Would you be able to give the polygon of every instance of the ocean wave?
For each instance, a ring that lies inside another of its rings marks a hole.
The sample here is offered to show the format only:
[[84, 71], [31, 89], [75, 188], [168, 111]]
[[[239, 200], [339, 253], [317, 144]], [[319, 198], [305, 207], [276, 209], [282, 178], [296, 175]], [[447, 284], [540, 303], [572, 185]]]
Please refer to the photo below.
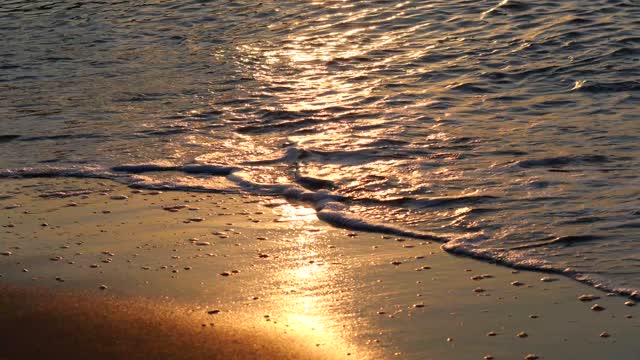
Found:
[[603, 291], [614, 293], [624, 296], [629, 296], [638, 291], [638, 289], [627, 287], [620, 287], [610, 280], [597, 274], [580, 272], [568, 267], [558, 267], [548, 261], [533, 254], [525, 248], [516, 249], [494, 248], [488, 248], [478, 245], [484, 239], [481, 235], [477, 236], [457, 237], [443, 244], [442, 249], [453, 254], [461, 255], [517, 269], [550, 273], [566, 276], [582, 283], [586, 284]]
[[400, 236], [417, 239], [437, 241], [438, 242], [444, 242], [449, 241], [447, 237], [430, 233], [409, 230], [384, 224], [381, 224], [355, 217], [349, 216], [342, 212], [334, 210], [323, 209], [317, 213], [319, 219], [329, 224], [339, 228], [343, 228], [351, 230], [370, 232]]
[[545, 167], [561, 167], [570, 165], [591, 164], [598, 163], [596, 164], [609, 163], [616, 160], [604, 155], [594, 154], [590, 155], [562, 156], [536, 159], [522, 160], [515, 163], [520, 167], [524, 168]]
[[604, 82], [578, 81], [575, 85], [571, 90], [574, 91], [590, 93], [604, 93], [627, 92], [633, 92], [640, 91], [640, 81], [628, 81]]
[[[565, 246], [581, 242], [599, 240], [599, 236], [593, 235], [556, 237], [509, 248], [491, 248], [482, 245], [487, 240], [486, 235], [479, 231], [464, 235], [456, 234], [441, 234], [409, 229], [391, 224], [378, 222], [351, 214], [347, 211], [349, 204], [358, 203], [374, 202], [378, 204], [397, 205], [415, 202], [430, 207], [454, 203], [476, 203], [490, 201], [497, 198], [492, 196], [476, 195], [427, 199], [417, 199], [405, 198], [388, 201], [378, 201], [370, 199], [355, 199], [333, 193], [326, 189], [311, 190], [295, 183], [285, 184], [267, 184], [254, 182], [246, 171], [240, 168], [229, 166], [206, 164], [174, 164], [166, 162], [118, 165], [110, 168], [94, 165], [30, 167], [0, 170], [0, 178], [69, 177], [110, 179], [137, 188], [171, 191], [191, 191], [217, 193], [235, 193], [242, 192], [260, 195], [281, 196], [294, 201], [307, 203], [316, 210], [319, 219], [333, 226], [350, 230], [385, 234], [443, 243], [442, 248], [447, 252], [471, 257], [515, 268], [561, 274], [605, 291], [612, 291], [625, 296], [638, 289], [620, 287], [604, 278], [582, 273], [569, 268], [561, 268], [538, 256], [532, 254], [531, 250], [538, 247], [560, 245]], [[220, 188], [199, 183], [193, 184], [187, 179], [179, 177], [173, 180], [163, 180], [141, 174], [168, 171], [180, 173], [224, 177], [238, 188]], [[45, 197], [69, 197], [87, 193], [81, 189], [67, 192], [44, 194]], [[307, 182], [319, 181], [307, 179]]]

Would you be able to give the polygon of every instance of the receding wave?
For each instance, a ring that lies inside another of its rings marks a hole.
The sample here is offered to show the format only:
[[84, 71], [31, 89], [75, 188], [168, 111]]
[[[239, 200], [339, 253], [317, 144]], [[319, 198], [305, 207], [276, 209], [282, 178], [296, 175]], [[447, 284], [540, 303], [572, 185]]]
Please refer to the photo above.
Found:
[[360, 231], [381, 233], [418, 239], [438, 241], [439, 242], [446, 242], [448, 239], [444, 236], [416, 231], [412, 231], [400, 228], [368, 221], [353, 217], [348, 216], [338, 211], [324, 209], [318, 212], [318, 218], [323, 221], [336, 227]]
[[481, 237], [462, 237], [454, 239], [442, 245], [443, 249], [451, 253], [488, 261], [498, 264], [519, 269], [559, 274], [566, 276], [604, 291], [612, 292], [627, 296], [638, 290], [631, 287], [622, 287], [618, 286], [613, 282], [596, 274], [586, 274], [569, 267], [556, 267], [547, 260], [539, 256], [533, 255], [525, 248], [515, 249], [493, 248], [486, 248], [478, 245], [482, 238]]
[[[258, 195], [279, 195], [291, 200], [306, 203], [315, 208], [319, 219], [333, 226], [351, 230], [393, 235], [416, 239], [441, 242], [444, 250], [452, 253], [489, 261], [516, 268], [562, 274], [601, 289], [627, 295], [636, 289], [619, 287], [601, 278], [595, 277], [567, 268], [561, 268], [527, 251], [544, 246], [569, 246], [575, 243], [600, 240], [597, 235], [567, 236], [545, 239], [507, 248], [488, 248], [481, 245], [485, 238], [481, 232], [463, 235], [450, 233], [431, 233], [380, 222], [351, 214], [346, 209], [349, 203], [369, 203], [373, 201], [377, 204], [405, 205], [409, 202], [420, 203], [424, 206], [436, 206], [458, 202], [475, 203], [490, 201], [497, 198], [490, 196], [473, 196], [447, 197], [421, 200], [407, 198], [385, 201], [351, 198], [333, 193], [325, 189], [310, 190], [294, 183], [288, 184], [265, 184], [253, 182], [241, 168], [228, 166], [205, 164], [193, 164], [149, 163], [147, 164], [128, 164], [111, 167], [97, 166], [68, 166], [32, 167], [0, 170], [0, 178], [69, 177], [110, 179], [135, 188], [183, 191], [191, 191], [225, 193], [247, 192]], [[172, 181], [154, 179], [141, 173], [173, 172], [221, 177], [225, 177], [237, 185], [238, 189], [212, 187], [200, 184], [193, 185], [178, 178]], [[86, 194], [82, 190], [47, 194], [41, 196], [64, 198]], [[480, 208], [477, 212], [492, 211]], [[306, 179], [307, 182], [318, 181]]]

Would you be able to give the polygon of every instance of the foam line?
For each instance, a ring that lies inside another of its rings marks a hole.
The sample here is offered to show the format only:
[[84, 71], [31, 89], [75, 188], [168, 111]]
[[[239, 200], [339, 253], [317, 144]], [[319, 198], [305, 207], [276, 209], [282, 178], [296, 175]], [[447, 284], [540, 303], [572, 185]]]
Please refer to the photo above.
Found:
[[[307, 203], [315, 208], [319, 219], [335, 227], [358, 231], [386, 234], [417, 239], [437, 241], [443, 243], [442, 249], [450, 253], [487, 261], [514, 268], [550, 273], [560, 274], [602, 290], [627, 295], [638, 294], [637, 289], [622, 288], [592, 274], [584, 274], [569, 268], [565, 269], [556, 268], [546, 261], [530, 255], [528, 250], [536, 245], [507, 249], [489, 249], [478, 246], [478, 242], [485, 240], [482, 234], [474, 234], [470, 236], [451, 236], [411, 230], [391, 225], [378, 223], [348, 215], [346, 211], [347, 204], [356, 203], [385, 202], [372, 199], [353, 199], [333, 193], [325, 189], [313, 191], [296, 184], [271, 184], [257, 183], [251, 180], [249, 174], [236, 167], [205, 164], [192, 164], [180, 165], [165, 163], [120, 165], [109, 168], [94, 165], [74, 166], [51, 166], [36, 168], [30, 167], [0, 170], [0, 178], [68, 177], [110, 179], [132, 187], [159, 190], [189, 191], [219, 193], [234, 193], [244, 191], [257, 195], [282, 196], [292, 200]], [[214, 176], [223, 176], [232, 183], [238, 186], [238, 189], [228, 188], [221, 189], [199, 184], [195, 185], [176, 181], [160, 181], [141, 174], [151, 172], [162, 172], [173, 171], [188, 174], [204, 174]], [[565, 237], [550, 240], [550, 244], [593, 240], [589, 237]], [[418, 200], [433, 206], [443, 203], [461, 201], [461, 198], [437, 198], [430, 200]], [[481, 201], [492, 200], [490, 196], [468, 196], [464, 200]], [[402, 198], [401, 202], [413, 200]]]

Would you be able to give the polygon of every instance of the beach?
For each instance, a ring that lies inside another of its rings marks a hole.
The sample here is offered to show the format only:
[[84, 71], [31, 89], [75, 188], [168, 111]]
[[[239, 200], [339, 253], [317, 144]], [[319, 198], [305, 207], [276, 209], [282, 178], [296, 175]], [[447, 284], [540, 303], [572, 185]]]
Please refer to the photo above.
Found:
[[0, 253], [0, 359], [387, 359], [434, 360], [639, 359], [640, 301], [640, 66], [640, 3], [632, 0], [589, 1], [579, 0], [398, 1], [92, 0], [11, 0], [0, 3]]
[[34, 358], [34, 349], [60, 352], [62, 358], [83, 358], [95, 353], [118, 358], [149, 358], [151, 349], [168, 358], [454, 359], [562, 359], [636, 359], [640, 348], [637, 342], [640, 315], [632, 299], [603, 292], [560, 275], [518, 270], [445, 253], [436, 242], [334, 228], [318, 220], [314, 208], [275, 197], [248, 195], [133, 189], [109, 180], [38, 178], [0, 181], [2, 223], [0, 277], [3, 331], [0, 358]]

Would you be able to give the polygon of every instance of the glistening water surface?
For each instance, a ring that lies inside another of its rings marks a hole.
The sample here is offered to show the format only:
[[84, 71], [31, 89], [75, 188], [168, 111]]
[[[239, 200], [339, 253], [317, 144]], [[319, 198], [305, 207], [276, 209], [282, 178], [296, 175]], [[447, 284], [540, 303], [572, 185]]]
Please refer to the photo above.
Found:
[[5, 0], [0, 5], [0, 171], [2, 176], [91, 176], [113, 178], [136, 186], [277, 194], [314, 205], [320, 218], [336, 225], [443, 240], [447, 250], [528, 267], [550, 269], [615, 290], [640, 289], [640, 119], [640, 3], [634, 0], [448, 1], [222, 1], [61, 1]]

